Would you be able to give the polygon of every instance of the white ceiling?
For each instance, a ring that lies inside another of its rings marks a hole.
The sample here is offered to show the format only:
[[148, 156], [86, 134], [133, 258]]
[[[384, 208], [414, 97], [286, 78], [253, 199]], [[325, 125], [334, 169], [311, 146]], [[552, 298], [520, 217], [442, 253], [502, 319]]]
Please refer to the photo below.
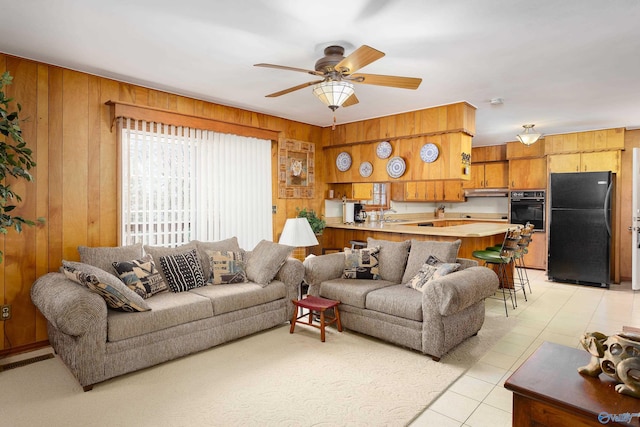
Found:
[[[355, 86], [360, 104], [336, 110], [338, 124], [462, 101], [477, 106], [475, 145], [490, 145], [513, 141], [524, 123], [535, 123], [537, 131], [548, 134], [617, 127], [640, 127], [640, 0], [353, 0], [333, 2], [298, 0], [71, 0], [1, 0], [0, 51], [11, 54], [161, 90], [321, 126], [330, 126], [334, 115], [306, 88], [274, 99], [264, 95], [315, 79], [314, 75], [252, 66], [261, 62], [311, 69], [326, 45], [338, 42], [346, 47], [346, 55], [364, 43], [386, 53], [385, 57], [360, 70], [365, 73], [420, 77], [424, 80], [417, 91], [366, 85]], [[503, 105], [490, 105], [491, 98], [504, 98]]]

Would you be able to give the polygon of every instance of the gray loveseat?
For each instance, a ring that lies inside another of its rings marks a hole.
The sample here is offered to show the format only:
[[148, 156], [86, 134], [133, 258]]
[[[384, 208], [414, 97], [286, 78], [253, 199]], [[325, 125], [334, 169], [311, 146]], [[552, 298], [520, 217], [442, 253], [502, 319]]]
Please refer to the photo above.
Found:
[[[497, 291], [499, 285], [497, 275], [490, 269], [478, 266], [476, 261], [457, 258], [460, 241], [452, 242], [418, 241], [393, 242], [368, 238], [368, 248], [379, 246], [378, 259], [379, 280], [356, 278], [343, 278], [346, 254], [342, 252], [307, 258], [304, 262], [306, 281], [309, 285], [309, 294], [340, 301], [339, 311], [343, 327], [423, 352], [437, 361], [451, 349], [469, 337], [477, 334], [484, 322], [485, 314], [484, 299]], [[460, 263], [459, 270], [430, 281], [420, 291], [405, 285], [418, 274], [431, 254], [444, 263]]]
[[[294, 309], [291, 300], [297, 297], [298, 289], [305, 271], [301, 262], [288, 256], [291, 248], [263, 241], [248, 255], [247, 276], [257, 278], [261, 283], [251, 281], [216, 285], [209, 284], [180, 292], [164, 291], [134, 302], [145, 307], [143, 312], [128, 312], [109, 308], [102, 296], [69, 279], [67, 273], [49, 273], [37, 279], [31, 289], [32, 301], [47, 320], [50, 344], [87, 392], [98, 382], [209, 348], [290, 321]], [[143, 247], [139, 245], [116, 248], [79, 248], [81, 263], [112, 273], [112, 262], [129, 260], [144, 257], [144, 252], [152, 254], [153, 258], [195, 249], [206, 277], [211, 273], [206, 250], [240, 251], [236, 238], [220, 242], [206, 243], [195, 241], [174, 249]], [[76, 266], [80, 263], [64, 262], [64, 268]], [[102, 277], [102, 282], [112, 283], [110, 277]]]

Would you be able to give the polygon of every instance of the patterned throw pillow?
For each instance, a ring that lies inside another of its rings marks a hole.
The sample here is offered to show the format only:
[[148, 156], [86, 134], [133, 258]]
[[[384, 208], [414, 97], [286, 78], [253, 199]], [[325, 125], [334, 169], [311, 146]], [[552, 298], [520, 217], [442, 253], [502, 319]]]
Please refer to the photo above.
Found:
[[206, 284], [203, 271], [195, 248], [185, 253], [163, 256], [159, 258], [161, 266], [168, 283], [169, 287], [172, 292], [181, 292], [198, 287], [205, 286]]
[[355, 249], [345, 248], [345, 267], [343, 273], [343, 278], [350, 279], [367, 279], [380, 280], [379, 270], [378, 255], [381, 246], [376, 246], [359, 249]]
[[66, 277], [75, 282], [86, 287], [93, 292], [102, 296], [109, 307], [115, 309], [130, 312], [136, 312], [147, 311], [151, 309], [141, 297], [126, 286], [116, 277], [97, 267], [77, 262], [63, 261], [63, 266], [62, 270]]
[[429, 282], [443, 277], [455, 271], [460, 267], [460, 263], [445, 263], [436, 257], [431, 255], [423, 265], [418, 272], [406, 285], [406, 286], [423, 292]]
[[113, 262], [112, 264], [122, 281], [131, 289], [139, 295], [146, 299], [157, 293], [168, 290], [168, 288], [152, 259], [151, 255], [147, 254], [141, 259], [129, 261]]
[[247, 282], [247, 278], [244, 266], [245, 266], [244, 255], [243, 251], [211, 251], [207, 250], [206, 253], [209, 259], [210, 267], [212, 274], [209, 280], [211, 282], [215, 285], [220, 284], [226, 284]]

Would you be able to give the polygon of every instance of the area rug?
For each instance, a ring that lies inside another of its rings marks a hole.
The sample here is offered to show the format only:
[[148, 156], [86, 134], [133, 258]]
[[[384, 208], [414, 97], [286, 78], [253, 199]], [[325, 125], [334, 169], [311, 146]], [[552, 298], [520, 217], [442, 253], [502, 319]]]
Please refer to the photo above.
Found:
[[85, 394], [58, 357], [4, 372], [0, 376], [0, 390], [4, 391], [0, 408], [0, 419], [3, 425], [20, 426], [179, 426], [400, 426], [408, 424], [451, 384], [486, 353], [488, 349], [514, 325], [512, 319], [488, 312], [485, 324], [480, 332], [457, 347], [439, 362], [417, 352], [346, 330], [342, 334], [330, 327], [324, 344], [320, 341], [318, 330], [300, 324], [292, 336], [285, 325], [208, 350], [104, 382]]

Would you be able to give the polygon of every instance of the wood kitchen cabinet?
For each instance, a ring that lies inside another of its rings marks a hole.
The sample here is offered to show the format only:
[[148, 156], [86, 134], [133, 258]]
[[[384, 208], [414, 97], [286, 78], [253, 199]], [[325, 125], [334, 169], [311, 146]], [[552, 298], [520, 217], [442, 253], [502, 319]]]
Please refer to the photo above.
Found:
[[462, 183], [459, 181], [413, 181], [402, 183], [392, 183], [392, 200], [399, 201], [424, 202], [453, 202], [464, 201], [464, 194], [462, 188]]
[[359, 200], [369, 200], [373, 199], [373, 183], [352, 183], [352, 199]]
[[582, 172], [605, 171], [611, 171], [618, 174], [620, 167], [620, 150], [611, 150], [613, 151], [590, 152], [563, 154], [553, 154], [548, 156], [548, 169], [550, 173], [569, 172]]
[[524, 257], [525, 266], [528, 268], [546, 270], [547, 258], [547, 247], [546, 232], [539, 232], [537, 231], [532, 234], [532, 239], [528, 247], [528, 252]]
[[504, 188], [508, 187], [509, 177], [508, 168], [509, 170], [508, 162], [504, 161], [497, 162], [490, 162], [486, 163], [472, 164], [470, 173], [471, 177], [470, 181], [464, 183], [463, 188], [475, 189], [482, 188]]
[[517, 159], [509, 160], [509, 189], [545, 189], [547, 185], [547, 160], [544, 158], [537, 158]]

